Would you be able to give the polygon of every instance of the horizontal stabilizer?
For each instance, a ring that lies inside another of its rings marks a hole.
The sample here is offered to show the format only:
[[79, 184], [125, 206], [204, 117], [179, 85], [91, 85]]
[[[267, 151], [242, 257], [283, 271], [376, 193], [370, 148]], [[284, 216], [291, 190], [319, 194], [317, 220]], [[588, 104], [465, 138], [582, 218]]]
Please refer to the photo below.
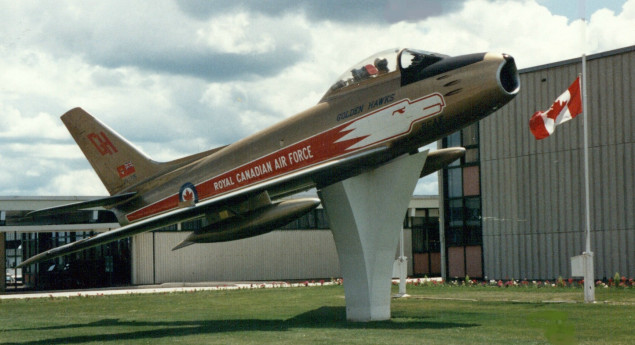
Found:
[[466, 149], [462, 147], [451, 147], [437, 150], [429, 152], [422, 171], [419, 177], [424, 177], [445, 167], [451, 163], [465, 155]]
[[138, 193], [135, 192], [128, 193], [125, 193], [103, 198], [57, 206], [33, 211], [27, 213], [26, 217], [38, 217], [62, 214], [74, 211], [97, 207], [103, 207], [112, 206], [131, 199]]

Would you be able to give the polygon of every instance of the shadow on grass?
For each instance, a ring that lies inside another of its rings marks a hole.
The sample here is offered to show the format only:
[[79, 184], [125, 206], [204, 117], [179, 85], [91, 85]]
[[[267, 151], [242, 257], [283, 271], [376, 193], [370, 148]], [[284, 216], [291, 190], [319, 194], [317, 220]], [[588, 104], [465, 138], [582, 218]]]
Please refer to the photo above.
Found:
[[[95, 334], [54, 338], [37, 341], [14, 342], [2, 343], [7, 345], [14, 344], [74, 344], [98, 341], [104, 342], [109, 340], [121, 342], [143, 339], [157, 339], [167, 337], [180, 337], [194, 335], [244, 331], [285, 331], [296, 328], [368, 329], [385, 329], [389, 330], [412, 329], [443, 329], [461, 327], [474, 327], [479, 325], [474, 323], [459, 323], [424, 321], [423, 317], [410, 318], [413, 321], [396, 321], [392, 320], [363, 323], [346, 322], [345, 307], [322, 307], [286, 320], [237, 319], [233, 320], [201, 320], [168, 322], [154, 321], [121, 321], [117, 319], [105, 319], [91, 323], [64, 325], [49, 327], [17, 329], [7, 331], [37, 331], [91, 328], [95, 328]], [[101, 328], [116, 328], [120, 327], [128, 330], [135, 327], [152, 327], [156, 329], [123, 332], [115, 333], [111, 330], [102, 334]]]

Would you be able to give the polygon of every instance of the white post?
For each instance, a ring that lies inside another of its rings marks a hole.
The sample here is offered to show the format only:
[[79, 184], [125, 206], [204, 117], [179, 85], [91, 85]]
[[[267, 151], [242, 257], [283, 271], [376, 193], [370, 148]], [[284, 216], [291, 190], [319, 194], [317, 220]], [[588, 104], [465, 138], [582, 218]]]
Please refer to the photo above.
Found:
[[594, 262], [593, 253], [591, 250], [590, 227], [591, 229], [590, 212], [590, 197], [589, 156], [588, 149], [589, 145], [588, 140], [588, 113], [587, 100], [588, 96], [587, 91], [586, 56], [586, 8], [585, 0], [580, 0], [579, 5], [579, 9], [582, 19], [582, 40], [581, 44], [582, 50], [581, 63], [582, 61], [582, 105], [584, 148], [585, 195], [585, 208], [586, 218], [585, 216], [586, 230], [585, 251], [583, 252], [584, 268], [584, 299], [586, 303], [591, 303], [595, 302], [594, 273]]
[[397, 297], [407, 297], [406, 289], [407, 267], [407, 259], [404, 254], [404, 231], [403, 227], [401, 228], [399, 245], [400, 247], [400, 255], [398, 259], [400, 272], [399, 273], [400, 280], [399, 285], [399, 291]]
[[583, 254], [585, 259], [584, 288], [584, 297], [586, 303], [591, 303], [595, 301], [594, 276], [594, 263], [593, 252], [591, 251], [590, 228], [590, 186], [589, 179], [588, 126], [587, 96], [586, 79], [586, 56], [583, 52], [582, 57], [582, 95], [583, 109], [584, 145], [585, 187], [586, 237], [585, 251]]

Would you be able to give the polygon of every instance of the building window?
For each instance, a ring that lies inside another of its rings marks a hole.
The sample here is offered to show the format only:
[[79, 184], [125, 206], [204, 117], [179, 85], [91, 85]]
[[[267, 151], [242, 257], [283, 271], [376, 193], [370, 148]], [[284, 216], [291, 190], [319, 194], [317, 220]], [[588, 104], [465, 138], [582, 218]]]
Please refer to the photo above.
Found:
[[[482, 273], [482, 259], [474, 261], [473, 257], [466, 254], [467, 252], [474, 253], [481, 253], [482, 237], [481, 206], [479, 134], [478, 122], [443, 139], [442, 148], [460, 146], [467, 148], [464, 157], [443, 170], [444, 188], [445, 238], [448, 256], [447, 261], [448, 273], [463, 272], [460, 274], [467, 274], [471, 277], [480, 277]], [[469, 256], [471, 260], [465, 260]]]
[[462, 170], [459, 168], [452, 168], [447, 170], [447, 185], [448, 197], [452, 198], [453, 197], [461, 197], [463, 194], [463, 185]]

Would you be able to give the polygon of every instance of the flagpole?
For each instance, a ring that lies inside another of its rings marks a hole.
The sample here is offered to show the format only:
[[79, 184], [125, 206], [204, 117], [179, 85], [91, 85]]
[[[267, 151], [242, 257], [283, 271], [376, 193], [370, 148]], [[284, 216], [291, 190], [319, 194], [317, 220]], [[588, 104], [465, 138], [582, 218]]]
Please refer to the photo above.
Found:
[[[583, 11], [582, 18], [582, 44], [583, 50], [581, 58], [582, 66], [582, 103], [584, 138], [584, 160], [585, 182], [586, 237], [585, 250], [583, 253], [584, 261], [584, 298], [586, 303], [591, 303], [595, 301], [594, 268], [593, 252], [591, 250], [590, 227], [590, 193], [589, 170], [589, 156], [588, 132], [587, 89], [586, 60], [586, 23], [585, 14]], [[580, 1], [584, 7], [584, 0]]]

